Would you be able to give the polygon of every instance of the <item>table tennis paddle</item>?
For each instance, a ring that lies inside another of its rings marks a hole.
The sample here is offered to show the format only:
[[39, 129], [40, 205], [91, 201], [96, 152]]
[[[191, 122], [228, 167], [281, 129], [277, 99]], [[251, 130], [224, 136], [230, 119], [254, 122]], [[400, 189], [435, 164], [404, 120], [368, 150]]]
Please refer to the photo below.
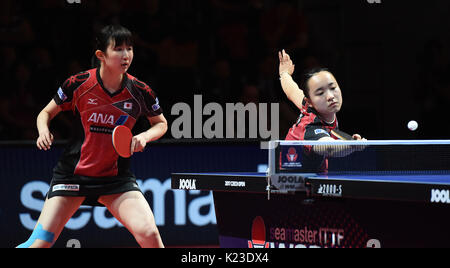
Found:
[[128, 127], [121, 125], [115, 127], [112, 134], [112, 140], [113, 146], [116, 151], [118, 155], [124, 158], [129, 158], [131, 155], [131, 146], [132, 138], [133, 136], [131, 131]]
[[353, 140], [353, 137], [350, 135], [342, 131], [335, 129], [333, 130], [331, 130], [331, 135], [336, 138], [340, 140]]

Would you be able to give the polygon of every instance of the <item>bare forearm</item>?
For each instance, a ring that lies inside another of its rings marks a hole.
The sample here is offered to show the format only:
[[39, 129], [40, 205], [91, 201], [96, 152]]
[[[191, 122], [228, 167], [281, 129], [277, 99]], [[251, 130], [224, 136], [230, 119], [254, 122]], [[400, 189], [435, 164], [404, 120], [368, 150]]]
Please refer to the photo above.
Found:
[[[315, 145], [313, 146], [313, 150], [316, 154], [328, 157], [344, 157], [355, 152], [364, 150], [366, 147], [366, 145], [358, 144], [354, 144], [350, 145], [346, 144], [340, 144], [340, 140], [335, 140], [329, 137], [325, 137], [318, 140], [321, 141], [333, 142], [333, 144], [321, 145]], [[354, 134], [353, 137], [359, 136], [359, 139], [354, 139], [357, 140], [362, 141], [366, 141], [366, 139], [362, 139], [359, 134]]]
[[317, 145], [313, 146], [313, 150], [316, 154], [321, 155], [327, 157], [344, 157], [356, 151], [359, 151], [359, 148], [355, 146], [345, 145], [340, 145], [339, 146], [338, 141], [336, 145]]
[[41, 150], [48, 150], [52, 144], [53, 140], [53, 136], [50, 132], [49, 128], [50, 122], [61, 110], [57, 105], [53, 99], [49, 103], [39, 114], [36, 122], [39, 135], [36, 143], [38, 148]]
[[293, 96], [295, 91], [301, 91], [298, 85], [293, 79], [287, 72], [283, 72], [280, 76], [280, 80], [282, 88], [287, 97], [291, 100], [291, 99]]
[[49, 128], [50, 122], [53, 117], [50, 113], [44, 110], [39, 113], [39, 114], [37, 118], [37, 127], [39, 135], [36, 142], [37, 147], [41, 150], [49, 150], [53, 142], [53, 136], [50, 132]]
[[40, 134], [49, 130], [49, 126], [51, 121], [61, 110], [57, 105], [54, 100], [51, 100], [47, 105], [39, 114], [37, 118], [37, 123], [36, 121], [38, 131]]
[[280, 81], [282, 88], [288, 99], [292, 102], [299, 108], [301, 108], [304, 95], [303, 91], [300, 89], [298, 85], [293, 79], [287, 72], [284, 72], [280, 74]]
[[302, 109], [302, 104], [304, 97], [304, 93], [299, 87], [295, 81], [293, 80], [291, 76], [294, 72], [295, 66], [290, 58], [289, 54], [286, 53], [284, 49], [278, 53], [279, 58], [280, 62], [279, 69], [280, 80], [282, 88], [288, 99], [296, 105], [300, 109]]
[[160, 138], [166, 133], [168, 128], [167, 126], [167, 122], [159, 122], [155, 124], [152, 127], [146, 131], [141, 133], [142, 137], [148, 142], [154, 141], [159, 139]]
[[36, 124], [37, 124], [38, 133], [41, 133], [49, 131], [49, 127], [51, 119], [51, 115], [47, 112], [43, 110], [43, 111], [40, 112], [37, 118]]

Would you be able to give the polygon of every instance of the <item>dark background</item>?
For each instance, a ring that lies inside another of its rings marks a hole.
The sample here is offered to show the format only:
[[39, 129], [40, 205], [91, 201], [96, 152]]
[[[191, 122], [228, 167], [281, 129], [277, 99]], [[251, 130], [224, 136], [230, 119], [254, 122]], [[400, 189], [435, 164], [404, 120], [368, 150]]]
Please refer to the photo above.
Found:
[[[296, 65], [295, 78], [297, 82], [304, 69], [319, 65], [331, 68], [343, 90], [344, 104], [339, 116], [340, 128], [350, 133], [358, 133], [369, 139], [447, 139], [449, 131], [447, 108], [450, 104], [449, 55], [449, 1], [440, 0], [422, 1], [393, 1], [381, 0], [380, 4], [365, 0], [330, 1], [320, 0], [275, 1], [271, 0], [83, 0], [79, 3], [70, 4], [65, 0], [2, 0], [0, 4], [0, 73], [1, 77], [0, 102], [0, 140], [36, 140], [35, 119], [40, 110], [48, 103], [64, 80], [72, 74], [91, 68], [95, 32], [106, 24], [119, 23], [134, 31], [136, 39], [134, 61], [129, 73], [148, 83], [157, 93], [169, 123], [175, 118], [170, 115], [171, 107], [178, 102], [193, 103], [193, 94], [203, 94], [203, 104], [209, 102], [280, 103], [280, 137], [284, 138], [289, 127], [295, 122], [298, 112], [286, 99], [279, 84], [277, 50], [286, 49]], [[70, 121], [61, 116], [51, 124], [56, 138], [66, 138], [70, 131]], [[419, 129], [413, 133], [405, 126], [412, 119], [419, 121]], [[171, 138], [170, 130], [164, 138]]]

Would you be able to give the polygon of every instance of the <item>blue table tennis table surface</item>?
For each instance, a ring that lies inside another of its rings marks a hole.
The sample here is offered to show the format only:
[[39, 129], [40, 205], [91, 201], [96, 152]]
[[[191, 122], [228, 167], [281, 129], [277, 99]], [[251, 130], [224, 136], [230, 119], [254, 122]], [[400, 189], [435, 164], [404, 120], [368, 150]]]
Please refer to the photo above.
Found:
[[[362, 173], [342, 174], [335, 174], [297, 173], [294, 175], [301, 175], [308, 178], [313, 179], [345, 180], [352, 181], [385, 182], [416, 183], [427, 184], [446, 184], [450, 185], [450, 173], [438, 172], [435, 173], [431, 172], [422, 173], [400, 174], [397, 172], [390, 174], [385, 172], [381, 174], [366, 174]], [[208, 173], [188, 173], [192, 175], [205, 176], [226, 176], [230, 177], [237, 176], [241, 176], [259, 178], [267, 178], [267, 173], [261, 172], [212, 172]], [[284, 174], [289, 176], [289, 173]]]

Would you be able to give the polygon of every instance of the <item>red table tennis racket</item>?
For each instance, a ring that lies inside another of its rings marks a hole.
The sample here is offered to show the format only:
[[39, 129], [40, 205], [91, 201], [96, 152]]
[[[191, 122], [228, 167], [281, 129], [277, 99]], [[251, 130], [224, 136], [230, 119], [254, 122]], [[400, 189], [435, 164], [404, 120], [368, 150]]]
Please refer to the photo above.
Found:
[[112, 140], [113, 146], [116, 151], [118, 155], [124, 158], [129, 158], [131, 155], [131, 146], [132, 138], [133, 136], [131, 131], [128, 127], [121, 125], [115, 127], [112, 134]]
[[353, 137], [350, 135], [342, 131], [338, 130], [331, 130], [331, 132], [332, 136], [339, 139], [340, 140], [353, 140]]

